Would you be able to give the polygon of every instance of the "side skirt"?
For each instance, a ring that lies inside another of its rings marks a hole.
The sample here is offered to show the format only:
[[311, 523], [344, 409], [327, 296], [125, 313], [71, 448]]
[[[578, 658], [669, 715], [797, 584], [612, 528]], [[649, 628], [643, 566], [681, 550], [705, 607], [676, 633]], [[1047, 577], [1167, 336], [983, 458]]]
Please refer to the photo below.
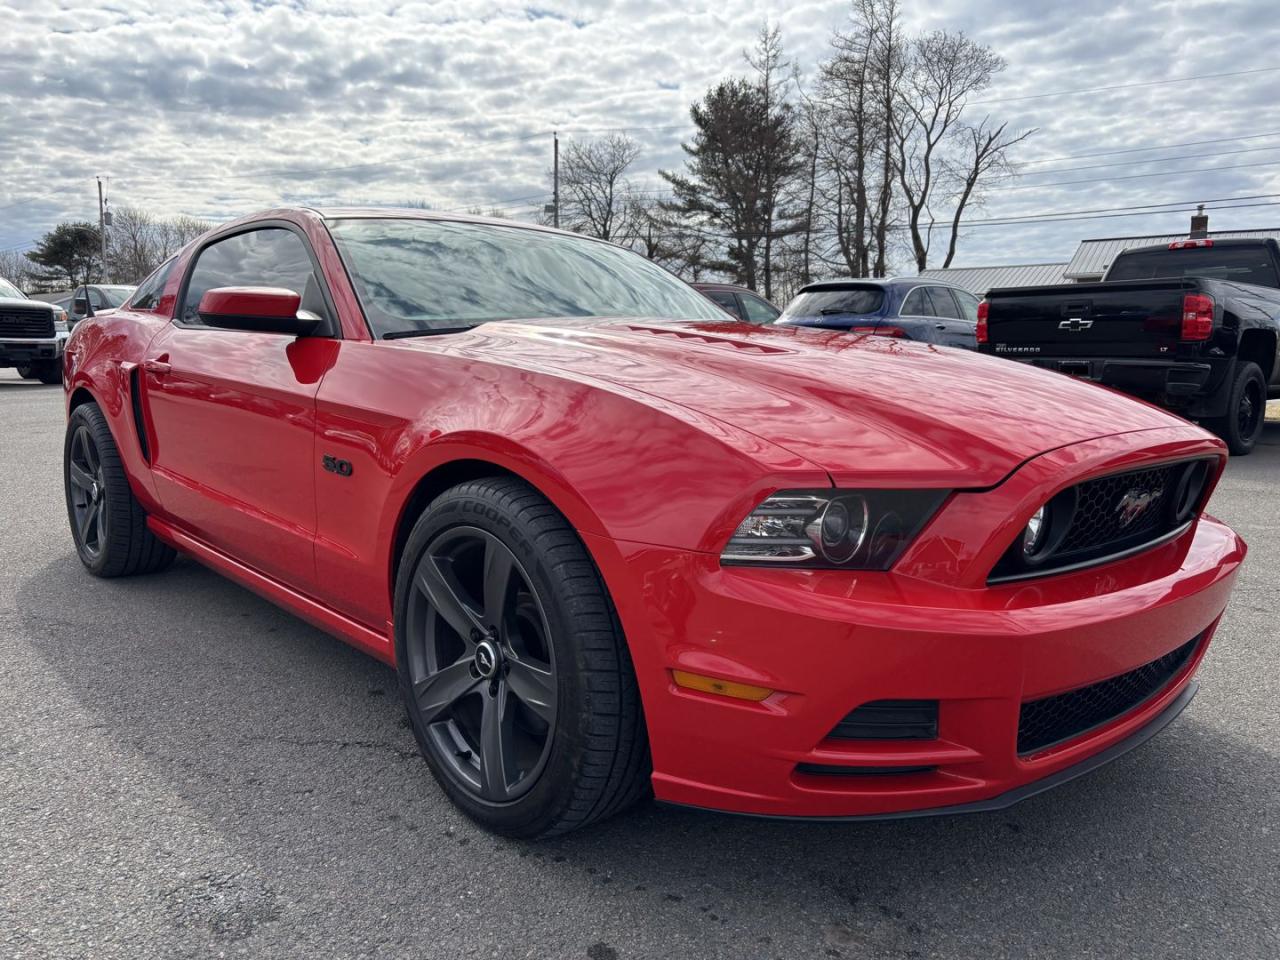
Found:
[[388, 636], [371, 629], [335, 611], [321, 603], [243, 564], [220, 551], [151, 515], [147, 520], [148, 527], [158, 538], [214, 570], [323, 630], [339, 638], [385, 663], [394, 666], [394, 644]]

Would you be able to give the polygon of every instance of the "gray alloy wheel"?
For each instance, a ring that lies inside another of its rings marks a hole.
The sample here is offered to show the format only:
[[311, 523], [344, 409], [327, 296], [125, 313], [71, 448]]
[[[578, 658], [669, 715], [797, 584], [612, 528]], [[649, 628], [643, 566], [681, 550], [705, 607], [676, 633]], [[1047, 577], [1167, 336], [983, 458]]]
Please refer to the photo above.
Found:
[[415, 522], [401, 552], [395, 583], [395, 640], [400, 689], [416, 740], [438, 784], [460, 809], [487, 829], [508, 837], [539, 838], [564, 833], [611, 816], [649, 795], [650, 758], [642, 708], [627, 642], [600, 574], [574, 528], [539, 492], [515, 477], [493, 476], [466, 481], [438, 495]]
[[440, 766], [459, 787], [492, 804], [514, 800], [533, 786], [544, 767], [552, 745], [556, 706], [556, 672], [547, 619], [541, 602], [512, 551], [499, 538], [476, 527], [461, 526], [446, 530], [432, 540], [418, 562], [408, 603], [409, 675], [430, 748]]

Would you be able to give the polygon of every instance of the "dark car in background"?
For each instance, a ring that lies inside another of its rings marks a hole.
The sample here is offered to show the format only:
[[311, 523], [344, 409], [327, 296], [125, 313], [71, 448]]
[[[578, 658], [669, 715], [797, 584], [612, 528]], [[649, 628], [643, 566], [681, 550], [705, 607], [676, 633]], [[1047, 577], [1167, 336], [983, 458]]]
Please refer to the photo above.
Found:
[[1128, 249], [1117, 256], [1101, 282], [989, 290], [982, 310], [979, 350], [1085, 379], [1127, 392], [1198, 422], [1223, 438], [1234, 455], [1248, 455], [1262, 434], [1267, 399], [1280, 397], [1280, 246], [1275, 239], [1205, 237]]
[[136, 289], [134, 285], [102, 284], [92, 284], [76, 288], [66, 309], [70, 313], [72, 324], [90, 315], [89, 307], [95, 315], [105, 310], [113, 310], [124, 304]]
[[783, 311], [777, 323], [816, 327], [920, 341], [939, 345], [977, 349], [976, 332], [978, 298], [958, 286], [915, 278], [837, 280], [814, 283], [804, 286]]
[[732, 316], [745, 322], [759, 325], [770, 324], [776, 321], [780, 314], [780, 310], [768, 300], [748, 288], [732, 284], [722, 283], [693, 283], [694, 287]]

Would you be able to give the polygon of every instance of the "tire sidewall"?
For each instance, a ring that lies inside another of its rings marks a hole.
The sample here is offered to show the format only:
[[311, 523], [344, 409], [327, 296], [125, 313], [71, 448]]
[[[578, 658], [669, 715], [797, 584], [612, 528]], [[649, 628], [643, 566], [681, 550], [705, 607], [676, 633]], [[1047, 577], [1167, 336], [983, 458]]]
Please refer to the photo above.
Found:
[[[571, 610], [567, 608], [541, 550], [536, 548], [532, 531], [517, 516], [490, 497], [465, 485], [445, 493], [433, 502], [413, 528], [402, 555], [395, 587], [394, 615], [396, 655], [400, 689], [415, 737], [436, 779], [454, 803], [495, 831], [518, 836], [534, 836], [556, 820], [572, 798], [572, 786], [578, 777], [577, 760], [585, 751], [588, 733], [585, 722], [590, 696], [580, 679], [583, 650], [578, 642]], [[461, 526], [476, 527], [497, 537], [512, 551], [541, 602], [548, 625], [557, 683], [556, 715], [549, 756], [537, 782], [526, 793], [510, 802], [498, 803], [482, 799], [455, 782], [435, 757], [412, 694], [406, 628], [411, 581], [427, 547], [442, 531]]]
[[[1236, 374], [1229, 400], [1229, 406], [1224, 424], [1224, 436], [1232, 453], [1236, 455], [1244, 455], [1250, 452], [1261, 434], [1265, 424], [1267, 398], [1266, 381], [1259, 366], [1250, 361], [1242, 364]], [[1238, 410], [1250, 382], [1258, 384], [1262, 407], [1258, 420], [1258, 424], [1251, 435], [1245, 436], [1240, 432], [1238, 420]]]

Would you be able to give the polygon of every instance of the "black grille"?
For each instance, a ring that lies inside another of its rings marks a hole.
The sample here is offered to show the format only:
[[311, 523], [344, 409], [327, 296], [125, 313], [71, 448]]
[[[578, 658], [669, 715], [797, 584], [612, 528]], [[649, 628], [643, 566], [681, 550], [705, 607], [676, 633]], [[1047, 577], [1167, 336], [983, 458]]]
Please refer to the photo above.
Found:
[[881, 700], [863, 704], [848, 714], [828, 735], [831, 739], [933, 740], [938, 736], [938, 704], [936, 700]]
[[16, 307], [0, 308], [0, 337], [50, 338], [54, 336], [54, 324], [52, 312], [46, 309], [35, 309]]
[[1136, 669], [1104, 681], [1051, 697], [1022, 703], [1020, 714], [1017, 747], [1019, 755], [1029, 754], [1074, 737], [1129, 711], [1160, 691], [1190, 659], [1199, 641], [1198, 637], [1173, 651]]
[[[1071, 524], [1057, 552], [1061, 556], [1084, 552], [1128, 540], [1143, 541], [1166, 532], [1168, 513], [1164, 508], [1174, 493], [1174, 484], [1180, 464], [1103, 477], [1080, 484], [1076, 488], [1076, 505]], [[1125, 524], [1126, 511], [1122, 507], [1127, 496], [1131, 503], [1140, 503], [1147, 497], [1146, 506], [1136, 518]]]
[[990, 574], [991, 583], [1042, 575], [1105, 560], [1150, 546], [1179, 529], [1198, 513], [1211, 471], [1210, 461], [1192, 460], [1105, 476], [1080, 483], [1056, 495], [1047, 505], [1045, 544], [1031, 558], [1024, 555], [1021, 532]]

